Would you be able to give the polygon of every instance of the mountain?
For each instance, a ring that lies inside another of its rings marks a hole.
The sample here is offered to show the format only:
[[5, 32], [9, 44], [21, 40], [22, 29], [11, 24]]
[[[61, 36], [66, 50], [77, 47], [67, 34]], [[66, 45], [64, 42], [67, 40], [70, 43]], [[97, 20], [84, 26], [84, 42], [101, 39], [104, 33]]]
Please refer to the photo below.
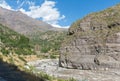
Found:
[[[55, 50], [59, 49], [60, 45], [60, 44], [65, 36], [66, 34], [65, 32], [68, 30], [64, 28], [57, 28], [53, 27], [50, 25], [42, 21], [34, 19], [26, 15], [19, 11], [13, 11], [5, 9], [0, 7], [0, 23], [5, 26], [6, 26], [15, 31], [21, 34], [24, 34], [26, 37], [30, 38], [30, 44], [31, 42], [34, 46], [37, 45], [41, 46], [41, 49], [38, 51], [42, 50], [40, 51], [46, 52], [50, 51], [52, 49], [57, 49]], [[43, 41], [45, 45], [44, 47], [43, 45]], [[46, 38], [46, 39], [43, 37], [44, 35]]]
[[53, 27], [52, 26], [42, 21], [34, 19], [26, 15], [19, 11], [13, 11], [5, 9], [1, 7], [0, 8], [0, 23], [1, 23], [6, 26], [13, 30], [22, 34], [27, 34], [32, 33], [45, 31], [52, 30], [58, 31], [56, 30], [60, 31], [59, 30], [61, 31], [65, 29], [60, 28], [62, 29]]
[[99, 12], [93, 13], [88, 15], [82, 19], [78, 20], [73, 23], [69, 29], [68, 34], [63, 43], [60, 49], [60, 62], [59, 62], [61, 67], [72, 68], [87, 70], [103, 69], [107, 70], [108, 69], [120, 69], [120, 31], [120, 4], [117, 5]]
[[34, 34], [29, 34], [28, 36], [30, 39], [31, 44], [35, 45], [35, 49], [37, 47], [36, 51], [41, 51], [43, 53], [47, 53], [52, 50], [52, 51], [56, 51], [59, 50], [61, 44], [64, 38], [66, 37], [67, 33], [66, 31], [47, 31], [45, 32], [37, 32]]
[[33, 51], [33, 47], [30, 43], [29, 38], [28, 38], [23, 35], [21, 35], [14, 31], [5, 26], [4, 27], [1, 23], [0, 25], [0, 53], [4, 54], [2, 55], [13, 54], [17, 54], [22, 55], [20, 54], [29, 55], [36, 53]]

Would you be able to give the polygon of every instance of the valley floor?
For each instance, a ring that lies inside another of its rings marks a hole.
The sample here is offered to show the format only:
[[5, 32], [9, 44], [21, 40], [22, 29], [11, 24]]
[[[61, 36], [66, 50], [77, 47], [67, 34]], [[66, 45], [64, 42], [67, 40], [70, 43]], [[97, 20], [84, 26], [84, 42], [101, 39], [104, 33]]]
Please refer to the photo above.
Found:
[[27, 63], [30, 65], [32, 65], [36, 67], [34, 68], [38, 71], [35, 72], [39, 72], [41, 71], [45, 72], [50, 75], [55, 77], [64, 79], [73, 78], [78, 80], [79, 81], [83, 81], [81, 80], [88, 81], [120, 81], [120, 70], [110, 70], [102, 71], [104, 70], [97, 71], [93, 70], [95, 71], [91, 70], [81, 70], [73, 69], [69, 69], [58, 67], [58, 60], [54, 59], [54, 60], [49, 59], [45, 59], [43, 60], [39, 60]]

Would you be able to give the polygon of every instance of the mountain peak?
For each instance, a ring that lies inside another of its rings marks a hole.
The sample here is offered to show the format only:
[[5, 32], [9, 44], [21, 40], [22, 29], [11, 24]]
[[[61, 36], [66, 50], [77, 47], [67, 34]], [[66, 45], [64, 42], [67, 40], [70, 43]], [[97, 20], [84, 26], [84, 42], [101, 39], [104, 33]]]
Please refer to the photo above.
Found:
[[10, 28], [10, 29], [14, 29], [13, 30], [22, 34], [30, 33], [34, 32], [45, 31], [52, 30], [57, 29], [48, 24], [42, 21], [34, 19], [30, 17], [25, 14], [24, 14], [20, 11], [14, 11], [5, 9], [1, 7], [0, 8], [0, 23], [1, 23], [6, 26]]

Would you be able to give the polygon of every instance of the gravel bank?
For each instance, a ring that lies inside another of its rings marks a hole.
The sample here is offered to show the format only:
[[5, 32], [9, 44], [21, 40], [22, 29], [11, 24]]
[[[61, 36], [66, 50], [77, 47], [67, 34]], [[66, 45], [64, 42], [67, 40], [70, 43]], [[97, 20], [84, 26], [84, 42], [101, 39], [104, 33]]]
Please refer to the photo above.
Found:
[[85, 70], [69, 69], [63, 68], [58, 66], [58, 59], [46, 59], [42, 60], [39, 60], [27, 63], [30, 65], [35, 66], [35, 67], [38, 71], [42, 71], [52, 76], [65, 79], [72, 78], [74, 78], [80, 81], [82, 80], [91, 81], [120, 81], [120, 70], [106, 70], [102, 71], [104, 70], [97, 71], [93, 70], [95, 71], [91, 70]]

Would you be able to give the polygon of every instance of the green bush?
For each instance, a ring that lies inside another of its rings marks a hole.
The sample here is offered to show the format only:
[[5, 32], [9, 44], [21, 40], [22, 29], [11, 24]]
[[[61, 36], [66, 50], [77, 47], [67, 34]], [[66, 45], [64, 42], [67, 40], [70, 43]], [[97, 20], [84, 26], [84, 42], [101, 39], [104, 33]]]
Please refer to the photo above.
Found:
[[59, 31], [61, 32], [57, 31], [48, 31], [44, 32], [39, 32], [33, 33], [30, 35], [29, 35], [31, 38], [30, 42], [35, 45], [39, 45], [40, 46], [40, 50], [42, 53], [46, 53], [50, 51], [51, 49], [55, 50], [59, 50], [61, 44], [64, 38], [66, 37], [67, 33], [68, 32], [63, 32]]
[[6, 55], [10, 53], [9, 50], [5, 50], [5, 48], [2, 48], [1, 50], [2, 54]]

